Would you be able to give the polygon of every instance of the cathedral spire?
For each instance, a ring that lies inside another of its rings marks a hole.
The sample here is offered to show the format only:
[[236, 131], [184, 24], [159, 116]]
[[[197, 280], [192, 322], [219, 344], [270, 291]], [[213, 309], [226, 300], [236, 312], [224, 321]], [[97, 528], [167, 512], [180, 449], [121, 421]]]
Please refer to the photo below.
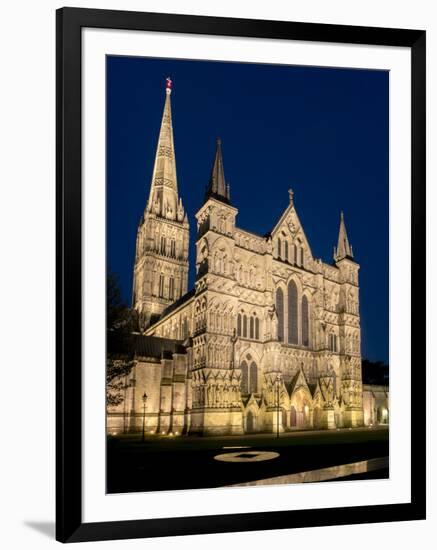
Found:
[[230, 190], [229, 185], [226, 185], [224, 171], [220, 138], [217, 138], [216, 145], [216, 152], [209, 184], [205, 196], [205, 202], [209, 198], [214, 198], [223, 202], [230, 203]]
[[338, 261], [345, 258], [353, 258], [353, 252], [352, 247], [349, 242], [346, 229], [343, 212], [341, 212], [338, 242], [337, 248], [334, 247], [334, 260]]
[[178, 192], [172, 123], [171, 102], [170, 98], [172, 90], [172, 80], [167, 76], [166, 83], [166, 95], [160, 131], [158, 141], [147, 209], [155, 214], [172, 220], [179, 219], [180, 212], [178, 196]]

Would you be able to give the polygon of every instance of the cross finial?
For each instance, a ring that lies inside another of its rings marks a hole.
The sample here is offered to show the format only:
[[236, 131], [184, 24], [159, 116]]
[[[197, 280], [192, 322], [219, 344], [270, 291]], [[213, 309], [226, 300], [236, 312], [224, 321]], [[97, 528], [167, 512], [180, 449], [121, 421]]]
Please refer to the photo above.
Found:
[[294, 193], [292, 189], [289, 189], [288, 192], [289, 196], [290, 204], [293, 205], [293, 200], [294, 202], [293, 196], [294, 198]]
[[167, 77], [166, 80], [166, 92], [167, 94], [171, 94], [172, 88], [173, 83], [170, 77]]

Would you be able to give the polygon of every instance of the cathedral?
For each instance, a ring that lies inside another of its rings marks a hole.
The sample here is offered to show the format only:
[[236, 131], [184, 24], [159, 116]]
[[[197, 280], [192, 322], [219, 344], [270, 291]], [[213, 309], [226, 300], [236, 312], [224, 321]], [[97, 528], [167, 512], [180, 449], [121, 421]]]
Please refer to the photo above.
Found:
[[125, 378], [123, 403], [108, 409], [107, 424], [109, 433], [128, 431], [167, 435], [215, 435], [257, 432], [281, 432], [299, 429], [328, 429], [363, 426], [366, 418], [363, 402], [373, 407], [371, 398], [363, 400], [360, 341], [359, 270], [348, 236], [343, 212], [340, 217], [338, 240], [331, 265], [314, 257], [298, 216], [292, 189], [284, 199], [284, 211], [268, 234], [259, 235], [238, 226], [238, 210], [232, 203], [230, 189], [226, 182], [221, 143], [218, 138], [210, 177], [202, 205], [197, 213], [196, 278], [193, 290], [188, 290], [189, 220], [178, 191], [171, 107], [171, 80], [167, 79], [166, 95], [148, 201], [138, 226], [133, 278], [133, 305], [140, 318], [141, 332], [133, 335], [128, 344], [108, 338], [108, 352], [119, 358], [129, 354], [134, 358], [132, 372]]

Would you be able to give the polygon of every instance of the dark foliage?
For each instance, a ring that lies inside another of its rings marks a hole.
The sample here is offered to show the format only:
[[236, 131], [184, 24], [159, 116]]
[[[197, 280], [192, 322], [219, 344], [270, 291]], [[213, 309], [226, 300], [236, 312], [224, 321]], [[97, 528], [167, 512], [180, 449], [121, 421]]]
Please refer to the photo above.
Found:
[[389, 385], [389, 365], [388, 365], [381, 361], [371, 361], [367, 359], [362, 359], [362, 376], [364, 384], [381, 385]]
[[[111, 333], [115, 333], [122, 338], [130, 339], [132, 332], [138, 331], [138, 316], [136, 311], [126, 305], [122, 300], [119, 279], [115, 273], [108, 271], [107, 280], [107, 330]], [[133, 357], [124, 354], [119, 356], [107, 356], [106, 375], [106, 384], [107, 406], [115, 406], [121, 403], [124, 398], [124, 390], [128, 385], [127, 378], [132, 369], [134, 364]]]

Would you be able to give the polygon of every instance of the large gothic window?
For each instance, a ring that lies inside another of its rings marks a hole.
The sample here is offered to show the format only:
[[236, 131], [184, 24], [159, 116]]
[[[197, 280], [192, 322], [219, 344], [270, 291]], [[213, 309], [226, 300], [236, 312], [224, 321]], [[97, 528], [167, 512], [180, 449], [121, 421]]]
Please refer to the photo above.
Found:
[[246, 361], [243, 361], [240, 366], [241, 372], [241, 392], [244, 396], [244, 394], [256, 393], [258, 388], [258, 371], [256, 363], [252, 361], [249, 368]]
[[249, 377], [249, 393], [256, 393], [257, 391], [257, 366], [253, 361], [250, 366]]
[[302, 346], [309, 346], [309, 306], [307, 297], [303, 295], [302, 302]]
[[281, 288], [278, 288], [276, 292], [276, 309], [278, 320], [278, 341], [284, 341], [284, 294]]
[[245, 315], [243, 315], [243, 325], [242, 336], [245, 338], [247, 338], [247, 316]]
[[245, 394], [249, 393], [249, 379], [248, 367], [247, 362], [243, 361], [240, 366], [241, 370], [241, 394]]
[[296, 285], [293, 280], [289, 282], [288, 289], [288, 344], [298, 344], [298, 312], [297, 289]]

